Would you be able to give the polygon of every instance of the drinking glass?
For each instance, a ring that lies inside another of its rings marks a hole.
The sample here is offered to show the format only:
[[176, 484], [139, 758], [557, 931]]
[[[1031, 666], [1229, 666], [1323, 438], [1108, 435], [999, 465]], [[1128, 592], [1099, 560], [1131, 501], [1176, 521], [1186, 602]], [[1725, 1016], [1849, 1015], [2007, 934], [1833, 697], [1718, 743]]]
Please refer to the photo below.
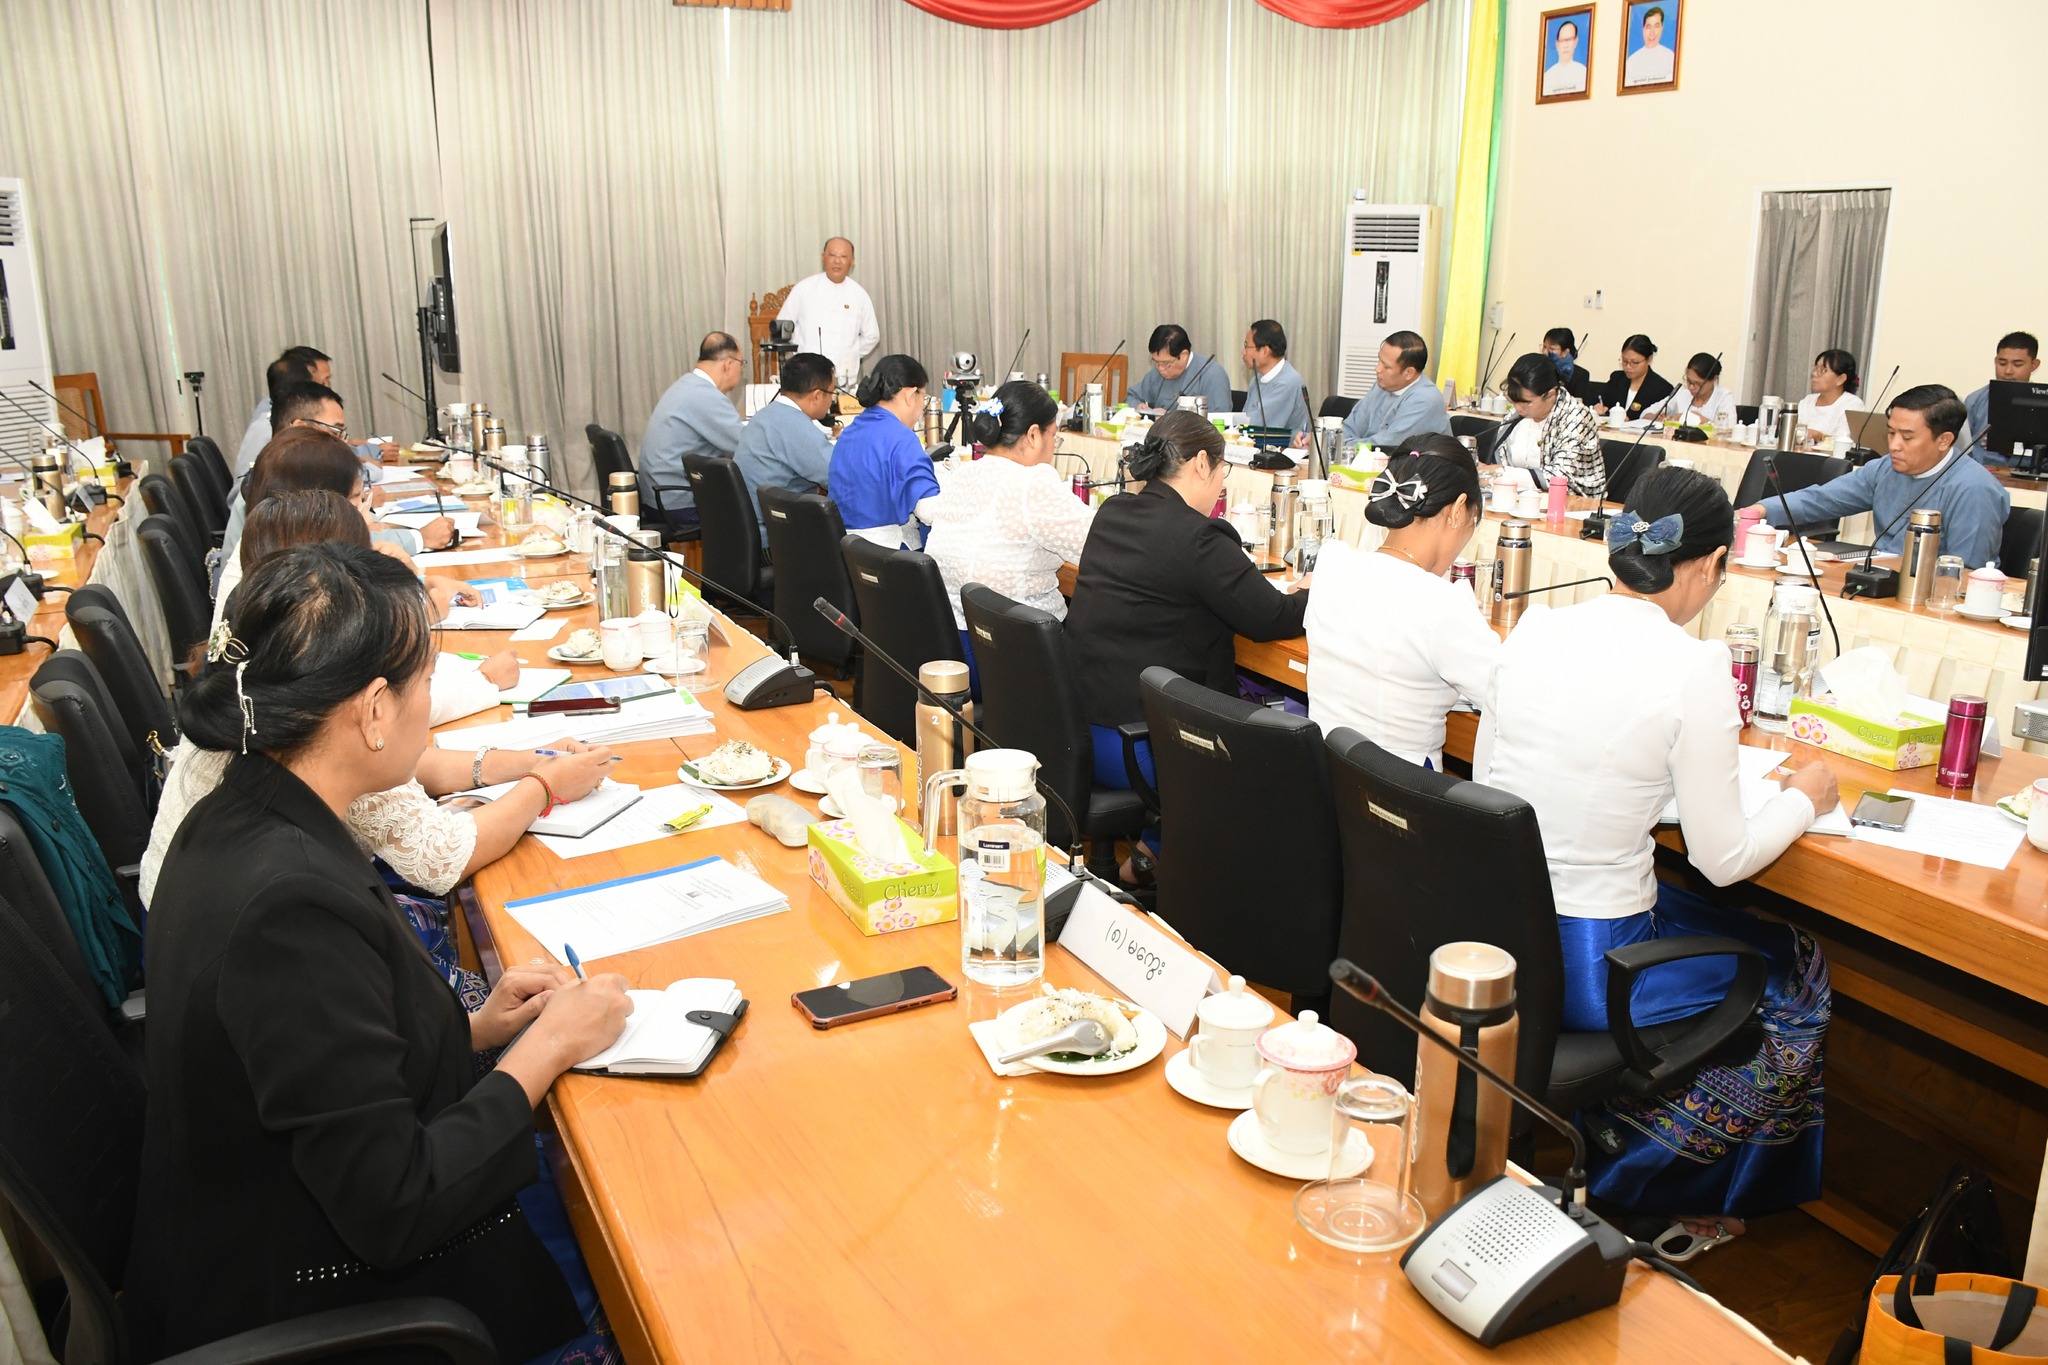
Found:
[[679, 688], [697, 691], [716, 686], [717, 680], [713, 675], [711, 664], [709, 622], [680, 616], [672, 616], [672, 655], [677, 668], [676, 681]]
[[902, 754], [892, 745], [876, 743], [864, 746], [855, 760], [865, 794], [880, 800], [891, 813], [901, 815], [905, 808], [902, 793]]
[[1938, 555], [1929, 601], [1930, 607], [1937, 612], [1948, 613], [1956, 610], [1961, 602], [1965, 566], [1961, 556]]
[[[1369, 1074], [1342, 1081], [1334, 1098], [1330, 1177], [1303, 1185], [1293, 1202], [1298, 1223], [1318, 1240], [1350, 1252], [1385, 1252], [1399, 1249], [1414, 1239], [1426, 1224], [1425, 1210], [1410, 1188], [1414, 1100], [1407, 1089], [1389, 1077]], [[1356, 1169], [1362, 1148], [1371, 1154], [1363, 1170]]]

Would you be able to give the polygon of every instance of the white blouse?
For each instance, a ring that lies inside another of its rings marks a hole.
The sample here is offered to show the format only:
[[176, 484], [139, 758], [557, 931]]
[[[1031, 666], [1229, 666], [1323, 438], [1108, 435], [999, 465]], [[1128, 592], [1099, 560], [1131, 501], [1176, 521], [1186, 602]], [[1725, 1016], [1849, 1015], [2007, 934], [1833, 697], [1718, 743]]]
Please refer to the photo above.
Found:
[[1739, 718], [1726, 645], [1693, 638], [1649, 601], [1613, 593], [1566, 608], [1531, 610], [1504, 643], [1495, 677], [1494, 705], [1483, 713], [1474, 761], [1475, 780], [1520, 795], [1536, 809], [1559, 915], [1621, 919], [1650, 909], [1657, 898], [1652, 839], [1661, 812], [1674, 795], [1690, 861], [1717, 886], [1740, 882], [1771, 862], [1813, 821], [1815, 810], [1806, 795], [1788, 787], [1746, 819], [1739, 788]]
[[1821, 406], [1816, 395], [1810, 393], [1801, 399], [1798, 406], [1798, 420], [1817, 438], [1848, 437], [1852, 435], [1848, 421], [1848, 414], [1853, 411], [1863, 411], [1867, 406], [1859, 396], [1845, 392], [1833, 405]]
[[1717, 433], [1726, 433], [1737, 421], [1737, 406], [1733, 392], [1718, 382], [1703, 403], [1696, 401], [1682, 382], [1671, 395], [1646, 409], [1644, 416], [1652, 415], [1685, 421], [1696, 412], [1699, 421], [1715, 426]]
[[1075, 497], [1067, 483], [1051, 465], [1023, 465], [995, 453], [976, 461], [940, 467], [941, 494], [929, 502], [931, 530], [924, 549], [937, 561], [951, 600], [957, 629], [966, 629], [958, 595], [963, 584], [976, 581], [1012, 599], [1064, 619], [1067, 607], [1058, 587], [1057, 573], [1064, 564], [1078, 561], [1093, 519], [1093, 506]]
[[[445, 894], [459, 882], [476, 846], [477, 827], [470, 813], [442, 808], [415, 779], [400, 787], [359, 797], [349, 806], [346, 824], [367, 856], [380, 857], [410, 883], [435, 894]], [[190, 810], [218, 786], [234, 753], [199, 748], [183, 739], [172, 752], [170, 768], [140, 867], [140, 894], [145, 907], [150, 901], [169, 845]]]
[[1441, 772], [1446, 712], [1463, 699], [1486, 711], [1493, 705], [1494, 673], [1502, 644], [1478, 608], [1472, 589], [1439, 577], [1401, 557], [1333, 541], [1323, 546], [1306, 615], [1310, 716], [1326, 733], [1345, 725], [1412, 763], [1428, 761]]

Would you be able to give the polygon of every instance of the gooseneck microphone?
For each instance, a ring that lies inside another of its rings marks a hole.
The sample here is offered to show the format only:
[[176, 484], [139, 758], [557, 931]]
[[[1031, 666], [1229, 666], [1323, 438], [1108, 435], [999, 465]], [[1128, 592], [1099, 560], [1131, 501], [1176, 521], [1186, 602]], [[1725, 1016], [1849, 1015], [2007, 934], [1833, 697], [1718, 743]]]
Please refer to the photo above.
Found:
[[[1495, 364], [1508, 353], [1518, 332], [1511, 332], [1505, 345], [1500, 346], [1489, 358], [1478, 384], [1477, 392], [1483, 395], [1486, 391]], [[1499, 336], [1496, 328], [1496, 342]]]
[[1515, 600], [1593, 583], [1604, 583], [1611, 589], [1614, 585], [1613, 580], [1605, 575], [1598, 575], [1588, 578], [1501, 594], [1502, 600]]
[[[947, 711], [963, 728], [990, 749], [1007, 748], [964, 715], [965, 694], [943, 695], [930, 690], [909, 668], [882, 649], [822, 594], [811, 604], [818, 614], [877, 658], [912, 687], [924, 702]], [[1041, 779], [1035, 779], [1037, 788], [1065, 817], [1072, 840], [1068, 851], [1068, 869], [1078, 882], [1092, 883], [1116, 900], [1135, 907], [1139, 903], [1120, 887], [1099, 877], [1087, 868], [1083, 852], [1083, 830], [1074, 813], [1057, 791]]]
[[[1643, 427], [1621, 460], [1604, 482], [1598, 506], [1588, 517], [1581, 538], [1604, 537], [1608, 521], [1604, 506], [1609, 499], [1607, 489], [1620, 482], [1621, 476], [1646, 438], [1654, 423], [1645, 416]], [[1718, 376], [1721, 357], [1717, 354], [1713, 361]], [[1613, 501], [1622, 502], [1621, 497]]]
[[[1901, 365], [1895, 364], [1894, 368], [1879, 391], [1877, 399], [1864, 410], [1873, 413], [1883, 411], [1883, 400], [1898, 375]], [[1857, 462], [1863, 462], [1879, 453], [1872, 448], [1865, 446], [1859, 441], [1852, 449], [1852, 456], [1857, 449], [1866, 452]]]
[[1013, 355], [1011, 362], [1004, 372], [1005, 377], [1003, 382], [1007, 382], [1008, 375], [1016, 371], [1016, 367], [1031, 333], [1031, 329], [1027, 327]]

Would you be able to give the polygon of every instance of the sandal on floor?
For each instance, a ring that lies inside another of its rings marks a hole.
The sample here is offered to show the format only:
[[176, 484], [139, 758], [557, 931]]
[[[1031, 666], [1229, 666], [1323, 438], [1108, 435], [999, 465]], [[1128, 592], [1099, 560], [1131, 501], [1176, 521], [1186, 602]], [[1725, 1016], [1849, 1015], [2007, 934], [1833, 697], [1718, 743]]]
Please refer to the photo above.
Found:
[[1649, 1243], [1651, 1248], [1660, 1259], [1673, 1264], [1682, 1264], [1717, 1246], [1734, 1239], [1739, 1233], [1728, 1231], [1725, 1224], [1718, 1220], [1714, 1222], [1714, 1235], [1702, 1236], [1690, 1230], [1684, 1220], [1674, 1222]]

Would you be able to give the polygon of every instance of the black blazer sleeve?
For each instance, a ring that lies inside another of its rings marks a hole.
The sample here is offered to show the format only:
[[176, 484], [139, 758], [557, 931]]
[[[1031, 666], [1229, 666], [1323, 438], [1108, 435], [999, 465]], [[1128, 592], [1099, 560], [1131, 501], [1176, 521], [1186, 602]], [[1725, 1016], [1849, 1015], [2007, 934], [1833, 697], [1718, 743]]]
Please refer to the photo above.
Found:
[[1641, 388], [1637, 393], [1635, 403], [1628, 409], [1629, 418], [1639, 417], [1644, 410], [1670, 396], [1675, 390], [1675, 385], [1651, 369], [1646, 375]]
[[1224, 521], [1210, 521], [1196, 538], [1194, 583], [1205, 606], [1237, 634], [1258, 641], [1292, 638], [1303, 633], [1308, 591], [1286, 593], [1274, 587], [1248, 560], [1235, 531]]
[[1612, 409], [1619, 408], [1627, 396], [1628, 383], [1626, 374], [1618, 369], [1613, 371], [1607, 381], [1598, 388], [1597, 400], [1600, 405]]
[[376, 910], [345, 889], [304, 872], [274, 879], [253, 897], [239, 917], [221, 962], [218, 1009], [228, 1036], [244, 1063], [263, 1129], [289, 1139], [294, 1169], [348, 1248], [376, 1268], [392, 1270], [449, 1241], [535, 1178], [532, 1113], [521, 1085], [494, 1071], [453, 1103], [423, 1120], [406, 1087], [409, 1044], [401, 1033], [391, 967], [375, 946], [376, 926], [365, 919]]

